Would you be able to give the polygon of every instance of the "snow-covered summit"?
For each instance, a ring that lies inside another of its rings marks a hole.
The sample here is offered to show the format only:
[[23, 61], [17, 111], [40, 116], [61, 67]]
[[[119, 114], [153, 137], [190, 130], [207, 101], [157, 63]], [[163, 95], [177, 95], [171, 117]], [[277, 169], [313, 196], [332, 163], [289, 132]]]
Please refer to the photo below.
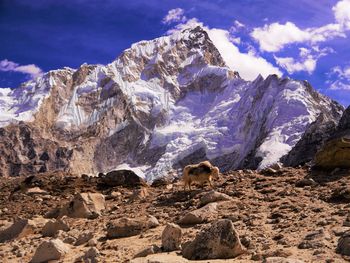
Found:
[[[39, 129], [42, 136], [72, 150], [72, 154], [68, 156], [69, 162], [69, 171], [75, 173], [91, 173], [104, 172], [126, 165], [142, 171], [148, 181], [165, 175], [171, 170], [179, 168], [188, 163], [205, 159], [209, 159], [223, 170], [243, 167], [262, 168], [276, 162], [293, 148], [309, 125], [322, 112], [332, 118], [341, 113], [343, 107], [314, 91], [306, 82], [296, 81], [286, 78], [282, 79], [272, 75], [265, 79], [259, 76], [252, 82], [241, 79], [237, 73], [228, 68], [219, 52], [204, 29], [197, 26], [149, 41], [142, 41], [134, 44], [108, 65], [83, 65], [75, 70], [67, 68], [49, 73], [14, 90], [4, 90], [0, 97], [1, 103], [0, 112], [2, 117], [0, 125], [5, 126], [14, 120], [30, 121], [32, 129]], [[31, 157], [32, 162], [40, 160], [41, 148], [35, 157]], [[56, 156], [49, 156], [47, 162], [54, 161]], [[27, 154], [22, 150], [14, 155]]]

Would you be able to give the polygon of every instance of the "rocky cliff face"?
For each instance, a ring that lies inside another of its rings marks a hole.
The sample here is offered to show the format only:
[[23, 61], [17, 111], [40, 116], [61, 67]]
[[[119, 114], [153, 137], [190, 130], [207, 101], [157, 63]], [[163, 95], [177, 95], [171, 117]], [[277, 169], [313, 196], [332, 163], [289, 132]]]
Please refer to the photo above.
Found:
[[[226, 66], [220, 54], [204, 29], [196, 27], [153, 40], [136, 43], [126, 50], [114, 61], [106, 66], [85, 64], [76, 70], [68, 68], [49, 72], [42, 77], [24, 84], [13, 91], [4, 89], [0, 95], [0, 124], [3, 128], [0, 139], [0, 149], [6, 153], [0, 157], [2, 175], [20, 175], [47, 169], [69, 171], [76, 174], [105, 172], [122, 166], [135, 168], [149, 180], [166, 175], [170, 170], [179, 168], [190, 162], [209, 159], [223, 170], [242, 167], [263, 168], [276, 162], [296, 145], [308, 127], [322, 113], [331, 121], [336, 121], [343, 109], [340, 105], [319, 94], [306, 82], [297, 81], [272, 75], [265, 79], [260, 76], [253, 82], [245, 81], [236, 73]], [[26, 137], [21, 135], [21, 127], [27, 129], [30, 135]], [[42, 155], [50, 157], [45, 161], [40, 160]], [[14, 129], [16, 136], [10, 136]]]
[[329, 135], [327, 139], [320, 149], [316, 154], [314, 160], [315, 166], [328, 169], [341, 168], [350, 168], [350, 107], [345, 110], [337, 126]]

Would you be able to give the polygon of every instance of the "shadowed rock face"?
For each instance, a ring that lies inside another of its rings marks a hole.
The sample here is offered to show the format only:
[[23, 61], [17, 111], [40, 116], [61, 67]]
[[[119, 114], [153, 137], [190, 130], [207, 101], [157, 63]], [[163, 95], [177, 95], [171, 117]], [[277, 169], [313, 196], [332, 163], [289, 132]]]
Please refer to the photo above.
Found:
[[337, 125], [337, 121], [341, 117], [337, 113], [332, 116], [326, 116], [325, 114], [321, 114], [307, 129], [303, 135], [301, 139], [291, 151], [287, 155], [282, 158], [282, 161], [285, 166], [294, 166], [303, 165], [307, 163], [312, 161], [314, 157], [317, 152], [322, 146], [332, 135], [336, 131]]
[[[187, 164], [208, 159], [223, 171], [238, 168], [263, 168], [270, 165], [292, 149], [310, 124], [323, 112], [330, 122], [335, 122], [342, 109], [338, 104], [319, 94], [306, 82], [295, 81], [287, 78], [282, 79], [273, 74], [264, 80], [261, 76], [252, 82], [242, 80], [237, 73], [229, 69], [206, 31], [199, 26], [150, 41], [142, 41], [133, 45], [122, 53], [116, 60], [105, 66], [84, 64], [75, 70], [67, 68], [49, 72], [41, 78], [24, 84], [10, 95], [15, 105], [11, 108], [17, 109], [9, 120], [0, 120], [0, 168], [0, 176], [17, 176], [49, 171], [62, 171], [74, 174], [108, 172], [125, 163], [132, 167], [146, 167], [145, 177], [150, 181], [166, 175], [169, 170], [181, 168]], [[36, 103], [39, 96], [41, 103]], [[28, 96], [23, 99], [22, 93]]]
[[323, 146], [317, 153], [315, 157], [315, 166], [317, 167], [331, 169], [339, 167], [340, 168], [350, 168], [350, 107], [346, 109], [346, 110], [341, 118], [337, 127]]

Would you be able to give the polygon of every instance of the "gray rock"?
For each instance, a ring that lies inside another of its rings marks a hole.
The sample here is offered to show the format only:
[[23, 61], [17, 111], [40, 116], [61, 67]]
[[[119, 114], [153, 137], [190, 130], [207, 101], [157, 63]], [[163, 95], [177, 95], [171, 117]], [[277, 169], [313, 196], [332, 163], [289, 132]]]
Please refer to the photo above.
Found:
[[79, 193], [74, 196], [72, 201], [67, 204], [60, 210], [59, 215], [61, 216], [66, 215], [73, 218], [87, 218], [92, 219], [96, 218], [101, 215], [101, 213], [105, 208], [105, 199], [103, 195], [99, 193]]
[[69, 247], [60, 240], [58, 239], [53, 239], [49, 241], [45, 241], [39, 245], [31, 261], [31, 263], [37, 263], [46, 262], [52, 260], [58, 260], [62, 258], [69, 250]]
[[350, 256], [350, 231], [347, 231], [342, 235], [338, 241], [336, 252], [343, 255]]
[[134, 257], [134, 258], [145, 257], [152, 254], [160, 253], [163, 250], [157, 246], [156, 245], [152, 245], [152, 246], [146, 248], [137, 253]]
[[191, 225], [198, 224], [211, 221], [212, 220], [216, 219], [217, 215], [217, 203], [210, 203], [201, 208], [187, 213], [184, 217], [180, 219], [179, 224], [186, 225]]
[[76, 259], [75, 262], [93, 263], [95, 263], [99, 262], [98, 258], [100, 255], [100, 253], [98, 249], [94, 247], [90, 248], [84, 253], [84, 255]]
[[162, 247], [164, 250], [165, 251], [173, 251], [178, 250], [180, 249], [182, 234], [182, 229], [177, 225], [172, 223], [168, 223], [162, 233]]
[[59, 230], [68, 231], [70, 230], [70, 228], [68, 224], [62, 219], [52, 219], [54, 220], [49, 220], [44, 226], [41, 232], [41, 234], [45, 237], [52, 237], [56, 236]]
[[192, 260], [217, 259], [226, 259], [233, 258], [245, 252], [243, 246], [241, 245], [239, 237], [231, 221], [226, 219], [222, 219], [214, 222], [208, 227], [198, 233], [194, 240], [183, 244], [182, 253], [183, 257]]
[[86, 243], [94, 237], [92, 236], [94, 236], [92, 232], [88, 231], [85, 231], [79, 235], [74, 245], [77, 246], [81, 245]]

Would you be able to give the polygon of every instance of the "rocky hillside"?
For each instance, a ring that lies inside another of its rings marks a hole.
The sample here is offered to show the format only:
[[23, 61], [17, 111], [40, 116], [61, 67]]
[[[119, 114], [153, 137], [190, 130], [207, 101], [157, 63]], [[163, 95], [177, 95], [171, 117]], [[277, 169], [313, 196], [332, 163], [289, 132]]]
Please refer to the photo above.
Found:
[[338, 169], [332, 172], [311, 172], [306, 169], [283, 168], [277, 171], [269, 169], [263, 172], [248, 170], [225, 173], [215, 184], [215, 192], [206, 187], [195, 187], [193, 191], [183, 191], [182, 182], [158, 179], [150, 187], [141, 179], [130, 174], [112, 179], [106, 175], [74, 177], [63, 173], [45, 174], [23, 178], [3, 178], [0, 183], [0, 257], [3, 262], [45, 262], [52, 259], [61, 262], [186, 262], [190, 259], [208, 259], [204, 262], [226, 262], [224, 258], [234, 258], [234, 262], [279, 262], [283, 263], [320, 262], [344, 262], [350, 259], [350, 217], [349, 210], [350, 192], [349, 171]]
[[264, 168], [278, 161], [283, 156], [289, 153], [310, 126], [322, 113], [325, 120], [337, 122], [343, 110], [340, 105], [315, 91], [307, 82], [283, 78], [272, 75], [264, 79], [260, 76], [252, 82], [241, 79], [238, 73], [228, 68], [207, 32], [200, 26], [149, 41], [142, 41], [133, 45], [109, 65], [83, 65], [77, 69], [66, 68], [49, 72], [42, 77], [24, 84], [14, 90], [2, 89], [0, 95], [0, 123], [2, 127], [0, 135], [0, 175], [5, 176], [23, 175], [47, 171], [66, 171], [74, 174], [106, 172], [121, 167], [130, 167], [150, 181], [163, 176], [189, 163], [207, 159], [225, 171], [238, 168]]

